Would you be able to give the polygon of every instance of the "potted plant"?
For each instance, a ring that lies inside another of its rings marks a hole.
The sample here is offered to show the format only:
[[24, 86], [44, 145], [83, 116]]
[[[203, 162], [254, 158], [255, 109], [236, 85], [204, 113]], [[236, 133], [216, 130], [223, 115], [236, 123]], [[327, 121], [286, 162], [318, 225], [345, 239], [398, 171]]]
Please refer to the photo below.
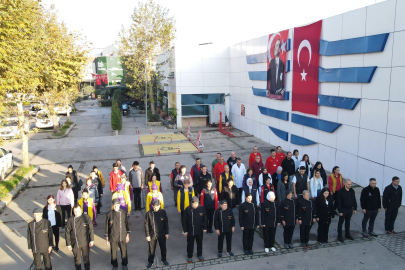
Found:
[[172, 107], [168, 109], [168, 114], [171, 119], [172, 127], [172, 128], [176, 128], [175, 125], [177, 117], [177, 109], [173, 107]]

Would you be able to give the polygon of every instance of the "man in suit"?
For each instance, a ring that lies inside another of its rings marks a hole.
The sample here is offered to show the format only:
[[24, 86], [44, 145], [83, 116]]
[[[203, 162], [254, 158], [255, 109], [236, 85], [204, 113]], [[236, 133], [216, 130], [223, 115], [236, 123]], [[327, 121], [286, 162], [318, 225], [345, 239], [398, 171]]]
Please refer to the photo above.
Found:
[[274, 51], [274, 58], [271, 59], [267, 73], [267, 90], [268, 88], [267, 96], [272, 95], [277, 95], [284, 96], [284, 64], [279, 57], [281, 48], [281, 41], [282, 40], [278, 39], [275, 44]]

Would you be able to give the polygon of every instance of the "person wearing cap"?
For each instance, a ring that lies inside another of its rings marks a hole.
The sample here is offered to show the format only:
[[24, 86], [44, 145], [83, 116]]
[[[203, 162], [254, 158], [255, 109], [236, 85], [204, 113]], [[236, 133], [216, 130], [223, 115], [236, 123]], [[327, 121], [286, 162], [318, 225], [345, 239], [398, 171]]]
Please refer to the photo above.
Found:
[[239, 210], [239, 222], [241, 229], [243, 232], [243, 248], [246, 255], [253, 255], [253, 250], [252, 250], [254, 238], [254, 231], [259, 228], [259, 213], [257, 208], [257, 204], [253, 203], [252, 198], [253, 197], [251, 193], [246, 193], [245, 197], [245, 201], [240, 205]]
[[281, 202], [280, 211], [281, 222], [283, 226], [284, 230], [284, 246], [286, 249], [290, 249], [294, 248], [292, 244], [292, 239], [293, 233], [295, 226], [298, 221], [297, 219], [297, 215], [296, 204], [292, 197], [292, 191], [287, 189], [286, 194], [286, 199], [285, 199]]
[[[121, 209], [125, 211], [129, 217], [131, 210], [131, 203], [130, 199], [128, 195], [125, 191], [124, 189], [125, 189], [124, 185], [120, 184], [117, 184], [117, 189], [115, 193], [113, 194], [112, 199], [112, 200], [116, 199], [119, 201]], [[114, 206], [115, 205], [112, 205], [112, 210]]]
[[27, 229], [27, 238], [28, 248], [34, 259], [34, 263], [36, 270], [42, 270], [42, 263], [41, 256], [45, 266], [45, 270], [51, 270], [52, 268], [50, 256], [50, 252], [52, 251], [53, 241], [53, 236], [52, 227], [50, 221], [42, 218], [43, 214], [43, 210], [40, 208], [35, 208], [33, 212], [34, 217], [33, 221], [29, 222]]
[[227, 254], [232, 257], [235, 255], [232, 252], [232, 235], [235, 229], [235, 219], [231, 208], [228, 208], [228, 203], [224, 198], [220, 203], [220, 208], [215, 211], [214, 216], [214, 225], [216, 232], [218, 236], [218, 258], [222, 258], [223, 244], [224, 238], [226, 238], [227, 248]]
[[151, 188], [152, 190], [152, 192], [148, 193], [146, 201], [146, 212], [149, 212], [152, 208], [153, 210], [152, 203], [156, 200], [158, 200], [160, 203], [160, 208], [163, 209], [164, 209], [164, 202], [162, 193], [159, 191], [157, 185], [153, 184]]
[[121, 182], [120, 176], [123, 175], [123, 172], [119, 170], [119, 166], [117, 163], [113, 163], [113, 170], [109, 175], [109, 184], [110, 190], [112, 194], [116, 191], [116, 188], [117, 184]]
[[184, 186], [183, 187], [179, 189], [179, 191], [177, 195], [177, 208], [179, 213], [181, 213], [181, 219], [183, 218], [184, 212], [191, 202], [193, 197], [195, 196], [194, 190], [192, 186], [190, 186], [190, 182], [189, 180], [185, 180], [183, 183]]
[[306, 167], [304, 166], [300, 166], [299, 171], [299, 172], [294, 175], [292, 182], [294, 194], [294, 198], [296, 199], [299, 198], [297, 197], [302, 198], [304, 189], [305, 190], [310, 190], [310, 185], [308, 176], [306, 173]]
[[245, 200], [246, 196], [246, 194], [251, 194], [252, 196], [252, 203], [253, 203], [258, 206], [260, 206], [259, 190], [258, 190], [257, 186], [255, 186], [252, 179], [250, 178], [246, 180], [246, 185], [243, 189], [242, 196], [242, 204]]
[[263, 229], [263, 237], [265, 248], [265, 252], [268, 253], [270, 248], [273, 252], [277, 250], [274, 245], [277, 226], [279, 226], [281, 222], [280, 219], [280, 214], [279, 203], [275, 199], [275, 193], [271, 191], [266, 194], [266, 200], [262, 203], [261, 212], [261, 222]]
[[166, 266], [170, 265], [169, 264], [166, 259], [166, 255], [167, 251], [166, 246], [166, 241], [169, 237], [169, 227], [168, 218], [165, 210], [161, 209], [162, 202], [159, 201], [159, 199], [154, 199], [152, 202], [152, 210], [146, 213], [145, 222], [145, 229], [146, 239], [149, 243], [148, 262], [147, 268], [151, 268], [153, 266], [155, 254], [156, 247], [158, 241], [161, 252], [161, 262]]
[[316, 221], [317, 216], [316, 215], [316, 211], [314, 202], [310, 198], [310, 192], [307, 190], [303, 190], [303, 197], [297, 200], [297, 206], [298, 222], [300, 226], [300, 235], [301, 247], [305, 248], [309, 247], [309, 236], [312, 226]]
[[197, 254], [199, 261], [204, 261], [202, 254], [203, 233], [206, 233], [207, 229], [207, 216], [204, 207], [200, 206], [198, 197], [194, 196], [192, 200], [191, 206], [188, 206], [184, 212], [182, 220], [182, 225], [185, 237], [187, 237], [187, 253], [188, 263], [192, 263], [192, 260], [194, 248], [194, 240], [197, 244]]
[[86, 189], [85, 188], [82, 192], [82, 198], [78, 200], [78, 203], [81, 208], [83, 213], [90, 216], [90, 217], [93, 221], [93, 226], [97, 228], [97, 224], [96, 220], [97, 216], [96, 211], [96, 207], [92, 198], [89, 197], [89, 191]]
[[229, 180], [227, 186], [225, 186], [221, 194], [221, 198], [226, 200], [229, 208], [231, 209], [234, 214], [235, 214], [236, 207], [238, 207], [241, 203], [241, 201], [238, 188], [234, 184], [233, 179]]
[[208, 178], [206, 185], [206, 186], [202, 191], [200, 195], [200, 205], [204, 207], [206, 211], [208, 217], [208, 222], [207, 233], [212, 234], [213, 234], [212, 226], [213, 224], [214, 211], [219, 208], [218, 207], [218, 198], [216, 189], [213, 186], [212, 180]]
[[85, 270], [90, 270], [90, 249], [94, 244], [94, 231], [92, 222], [91, 218], [87, 215], [83, 215], [80, 205], [74, 205], [73, 210], [74, 216], [70, 217], [66, 225], [65, 235], [66, 243], [67, 248], [73, 252], [75, 265], [76, 270], [81, 270], [81, 257], [83, 257], [84, 266]]
[[119, 246], [121, 255], [123, 270], [128, 270], [127, 263], [128, 265], [127, 248], [127, 244], [130, 239], [129, 235], [130, 231], [127, 213], [121, 207], [120, 201], [117, 199], [113, 199], [113, 209], [107, 214], [106, 219], [105, 229], [106, 243], [110, 246], [111, 258], [111, 263], [113, 267], [113, 270], [118, 270], [117, 249]]

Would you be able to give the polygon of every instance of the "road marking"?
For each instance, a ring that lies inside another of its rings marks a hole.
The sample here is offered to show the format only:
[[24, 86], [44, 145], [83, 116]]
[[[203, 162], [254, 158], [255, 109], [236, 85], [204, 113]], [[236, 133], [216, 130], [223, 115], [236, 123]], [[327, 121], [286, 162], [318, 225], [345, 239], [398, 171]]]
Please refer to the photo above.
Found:
[[171, 136], [173, 136], [173, 141], [178, 141], [187, 140], [187, 138], [182, 134], [166, 133], [168, 134], [144, 135], [140, 135], [141, 143], [146, 143], [155, 141], [154, 140], [155, 135], [156, 137], [156, 142], [162, 142], [169, 141], [171, 140]]
[[197, 148], [191, 143], [189, 142], [185, 142], [183, 143], [162, 144], [156, 145], [143, 145], [143, 150], [145, 155], [158, 155], [157, 148], [159, 147], [161, 154], [170, 153], [174, 153], [178, 151], [178, 146], [180, 146], [181, 153], [186, 152], [198, 152]]

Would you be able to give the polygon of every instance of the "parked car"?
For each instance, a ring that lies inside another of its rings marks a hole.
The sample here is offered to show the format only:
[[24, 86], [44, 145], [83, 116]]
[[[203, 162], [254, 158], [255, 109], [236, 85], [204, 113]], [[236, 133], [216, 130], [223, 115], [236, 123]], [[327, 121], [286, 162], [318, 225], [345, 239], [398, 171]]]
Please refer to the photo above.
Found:
[[[51, 118], [46, 110], [41, 110], [43, 111], [39, 111], [36, 116], [36, 127], [39, 128], [53, 128], [54, 125], [53, 122], [52, 118]], [[58, 121], [59, 123], [59, 117], [57, 117]], [[60, 122], [59, 125], [60, 127]]]
[[[20, 136], [21, 133], [19, 129], [18, 128], [18, 118], [16, 117], [10, 117], [12, 118], [8, 118], [3, 121], [2, 122], [2, 126], [0, 129], [0, 137], [2, 137], [6, 139], [16, 138]], [[29, 128], [30, 126], [28, 121], [26, 121], [24, 126], [26, 134], [27, 133], [29, 132]]]
[[39, 101], [32, 101], [30, 107], [29, 111], [29, 115], [36, 115], [37, 113], [38, 112], [44, 109], [44, 105], [43, 102]]
[[0, 148], [0, 180], [4, 180], [6, 177], [6, 172], [11, 168], [13, 168], [13, 158], [12, 151], [6, 151], [4, 148]]
[[57, 103], [55, 103], [55, 107], [54, 108], [55, 112], [59, 115], [60, 114], [67, 114], [68, 110], [71, 113], [73, 111], [73, 107], [71, 103], [68, 107], [68, 108], [65, 107], [64, 109], [63, 104]]

